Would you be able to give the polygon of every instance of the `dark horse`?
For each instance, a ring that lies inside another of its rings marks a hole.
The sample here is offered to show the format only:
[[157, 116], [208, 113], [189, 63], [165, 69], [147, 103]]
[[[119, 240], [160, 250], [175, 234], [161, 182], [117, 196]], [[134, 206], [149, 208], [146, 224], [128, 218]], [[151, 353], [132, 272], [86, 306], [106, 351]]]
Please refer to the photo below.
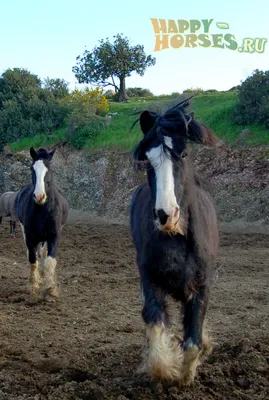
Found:
[[[33, 160], [31, 168], [32, 174], [32, 183], [25, 186], [20, 190], [17, 196], [16, 203], [19, 221], [20, 221], [25, 241], [28, 251], [28, 258], [30, 265], [30, 277], [31, 293], [34, 295], [38, 294], [42, 283], [41, 277], [44, 279], [43, 296], [48, 300], [58, 296], [57, 287], [55, 279], [56, 259], [56, 252], [59, 244], [61, 229], [67, 220], [69, 209], [67, 201], [55, 184], [53, 182], [53, 176], [50, 166], [55, 150], [49, 152], [44, 149], [40, 149], [36, 152], [32, 147], [30, 153]], [[38, 251], [41, 258], [40, 267], [38, 264], [37, 255]]]
[[[190, 103], [189, 99], [169, 109], [162, 115], [145, 110], [136, 122], [140, 120], [140, 125], [144, 136], [133, 152], [135, 165], [146, 167], [148, 182], [139, 186], [133, 195], [131, 206], [131, 231], [137, 254], [137, 262], [140, 274], [143, 305], [142, 314], [146, 327], [149, 344], [146, 366], [151, 375], [158, 379], [169, 381], [177, 381], [182, 384], [189, 384], [194, 380], [197, 366], [212, 349], [204, 328], [204, 320], [208, 303], [209, 290], [218, 244], [218, 233], [216, 213], [210, 197], [206, 192], [200, 180], [194, 172], [186, 150], [188, 141], [214, 146], [216, 138], [208, 128], [194, 119], [194, 114], [187, 112]], [[167, 295], [182, 303], [184, 336], [181, 345], [170, 332], [166, 300]]]

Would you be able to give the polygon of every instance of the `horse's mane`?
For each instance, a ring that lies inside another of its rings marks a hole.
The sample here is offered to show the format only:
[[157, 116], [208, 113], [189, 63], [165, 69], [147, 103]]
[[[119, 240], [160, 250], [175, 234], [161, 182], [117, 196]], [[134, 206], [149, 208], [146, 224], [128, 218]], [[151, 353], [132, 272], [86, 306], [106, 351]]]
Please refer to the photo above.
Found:
[[194, 181], [196, 185], [197, 186], [206, 191], [206, 192], [210, 192], [212, 189], [212, 185], [207, 179], [202, 177], [198, 174], [195, 171], [194, 174]]

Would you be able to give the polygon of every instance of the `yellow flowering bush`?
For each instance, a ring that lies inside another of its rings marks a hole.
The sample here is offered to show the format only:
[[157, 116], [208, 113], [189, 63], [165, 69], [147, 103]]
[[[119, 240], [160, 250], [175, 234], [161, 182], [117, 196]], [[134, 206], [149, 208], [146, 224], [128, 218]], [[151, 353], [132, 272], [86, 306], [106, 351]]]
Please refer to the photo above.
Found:
[[79, 110], [83, 112], [89, 112], [93, 114], [98, 114], [109, 111], [108, 101], [105, 96], [102, 89], [98, 87], [94, 89], [91, 89], [87, 87], [81, 90], [76, 89], [71, 92], [67, 97], [65, 97], [63, 101], [69, 104], [74, 109]]

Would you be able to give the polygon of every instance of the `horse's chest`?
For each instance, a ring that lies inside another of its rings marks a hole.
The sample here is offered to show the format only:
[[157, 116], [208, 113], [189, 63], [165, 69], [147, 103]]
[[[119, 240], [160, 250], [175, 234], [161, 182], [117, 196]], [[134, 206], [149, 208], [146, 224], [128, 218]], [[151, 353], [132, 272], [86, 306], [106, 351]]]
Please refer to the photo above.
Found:
[[144, 253], [145, 257], [149, 259], [152, 264], [158, 265], [160, 269], [167, 269], [171, 268], [175, 269], [180, 267], [185, 264], [186, 259], [188, 255], [188, 249], [187, 244], [185, 240], [178, 240], [171, 238], [163, 238], [162, 242], [161, 240], [147, 244], [144, 249]]
[[166, 277], [167, 281], [175, 281], [176, 277], [178, 278], [185, 274], [185, 271], [187, 267], [187, 255], [183, 250], [182, 253], [167, 254], [165, 253], [159, 253], [152, 257], [149, 265], [149, 269], [157, 275], [164, 277]]
[[57, 220], [54, 218], [48, 215], [43, 215], [40, 213], [39, 215], [35, 215], [32, 219], [28, 220], [27, 227], [26, 227], [29, 233], [33, 236], [35, 236], [43, 240], [45, 240], [51, 236], [51, 235], [55, 235], [57, 232]]
[[167, 293], [174, 294], [178, 293], [184, 290], [186, 283], [190, 281], [195, 272], [192, 263], [190, 263], [190, 255], [186, 245], [184, 242], [179, 244], [173, 243], [172, 245], [164, 247], [160, 245], [146, 250], [146, 262], [144, 266], [152, 280], [159, 286], [163, 288]]

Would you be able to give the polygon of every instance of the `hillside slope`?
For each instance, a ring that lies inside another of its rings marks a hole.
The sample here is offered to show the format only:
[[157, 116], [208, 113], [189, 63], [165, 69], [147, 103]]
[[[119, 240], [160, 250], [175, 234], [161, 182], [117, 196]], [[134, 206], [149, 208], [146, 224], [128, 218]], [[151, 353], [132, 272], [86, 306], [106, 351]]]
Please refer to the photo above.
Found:
[[[211, 94], [205, 94], [197, 96], [192, 99], [192, 105], [191, 109], [195, 112], [195, 118], [202, 121], [210, 127], [218, 137], [224, 140], [227, 145], [235, 146], [240, 143], [250, 146], [269, 144], [269, 130], [265, 130], [262, 125], [252, 125], [246, 126], [234, 124], [232, 116], [234, 108], [237, 102], [237, 94], [233, 92], [219, 92]], [[148, 108], [163, 111], [179, 100], [170, 96], [160, 96], [149, 98], [131, 98], [130, 103], [118, 103], [110, 102], [110, 107], [111, 125], [94, 139], [90, 139], [86, 142], [85, 149], [98, 149], [103, 148], [117, 150], [131, 150], [139, 140], [141, 133], [137, 125], [130, 133], [130, 127], [138, 116], [130, 115]], [[66, 129], [62, 128], [49, 135], [39, 135], [10, 144], [11, 151], [16, 151], [28, 148], [32, 146], [38, 147], [43, 146], [49, 146], [65, 141]], [[247, 128], [250, 132], [246, 137], [240, 138], [240, 133]]]
[[[256, 145], [269, 144], [269, 131], [267, 131], [260, 125], [241, 126], [233, 124], [232, 113], [237, 101], [237, 97], [236, 93], [230, 92], [220, 92], [216, 94], [200, 95], [193, 98], [191, 108], [195, 113], [195, 118], [202, 121], [210, 127], [220, 139], [224, 139], [227, 144], [235, 145], [239, 136], [243, 129], [249, 129], [252, 133], [244, 139], [244, 143], [251, 146]], [[146, 109], [147, 107], [161, 109], [167, 108], [172, 104], [176, 104], [176, 100], [168, 97], [161, 99], [142, 100], [135, 99], [126, 104], [110, 103], [110, 113], [113, 114], [110, 127], [94, 140], [89, 141], [86, 148], [100, 148], [100, 147], [130, 150], [135, 146], [141, 136], [140, 130], [137, 128], [130, 132], [128, 131], [136, 117], [129, 115], [134, 112]]]

